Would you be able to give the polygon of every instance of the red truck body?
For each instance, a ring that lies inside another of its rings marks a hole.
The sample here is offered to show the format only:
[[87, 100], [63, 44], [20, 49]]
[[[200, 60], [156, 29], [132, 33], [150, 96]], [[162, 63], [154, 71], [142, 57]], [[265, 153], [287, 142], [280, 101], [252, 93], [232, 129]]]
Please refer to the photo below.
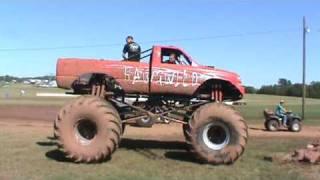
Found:
[[[212, 67], [204, 66], [198, 64], [188, 55], [183, 50], [176, 47], [153, 46], [150, 55], [150, 60], [148, 63], [142, 62], [136, 62], [113, 60], [99, 60], [89, 59], [67, 58], [58, 59], [56, 73], [57, 83], [60, 88], [72, 89], [74, 82], [78, 81], [79, 82], [81, 78], [89, 74], [104, 74], [114, 78], [124, 91], [125, 93], [130, 94], [136, 93], [141, 94], [168, 94], [190, 96], [195, 95], [201, 86], [207, 82], [222, 82], [231, 90], [225, 90], [225, 97], [229, 97], [233, 100], [241, 99], [245, 93], [239, 75], [234, 73]], [[181, 54], [189, 64], [171, 64], [163, 63], [163, 54], [164, 50], [169, 51], [173, 51]]]

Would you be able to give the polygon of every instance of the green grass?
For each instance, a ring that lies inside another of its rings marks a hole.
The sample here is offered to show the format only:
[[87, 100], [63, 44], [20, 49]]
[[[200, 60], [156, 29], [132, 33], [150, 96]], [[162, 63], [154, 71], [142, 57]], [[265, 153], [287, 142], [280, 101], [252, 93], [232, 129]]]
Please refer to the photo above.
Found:
[[[124, 140], [121, 148], [114, 154], [112, 159], [106, 163], [89, 165], [66, 162], [60, 162], [56, 160], [64, 160], [59, 151], [56, 151], [54, 143], [46, 138], [51, 133], [43, 133], [31, 128], [23, 131], [17, 132], [8, 131], [4, 130], [0, 131], [0, 140], [2, 147], [0, 150], [0, 179], [50, 179], [54, 180], [65, 179], [131, 179], [144, 180], [155, 179], [159, 180], [166, 179], [181, 179], [185, 180], [192, 179], [267, 179], [279, 179], [286, 180], [305, 179], [303, 172], [310, 167], [303, 167], [296, 165], [281, 165], [263, 160], [266, 155], [282, 152], [287, 152], [301, 146], [305, 145], [305, 141], [298, 141], [295, 139], [251, 139], [243, 157], [233, 165], [225, 166], [215, 166], [200, 164], [195, 161], [192, 154], [188, 153], [183, 149], [185, 143], [181, 142], [172, 142], [145, 140]], [[319, 172], [320, 168], [315, 168], [311, 171], [315, 173]]]
[[[0, 149], [0, 179], [50, 179], [54, 180], [67, 179], [142, 179], [181, 179], [185, 180], [192, 179], [269, 179], [284, 179], [282, 180], [306, 179], [306, 172], [313, 174], [316, 180], [319, 175], [320, 167], [301, 166], [292, 164], [282, 165], [263, 160], [264, 156], [270, 155], [283, 152], [289, 152], [299, 147], [303, 147], [309, 141], [304, 139], [293, 139], [279, 138], [275, 139], [259, 138], [251, 138], [247, 147], [244, 156], [232, 166], [217, 166], [205, 165], [197, 163], [191, 154], [184, 151], [184, 142], [172, 142], [132, 139], [126, 139], [122, 141], [122, 147], [116, 152], [111, 160], [105, 163], [89, 165], [66, 162], [62, 155], [54, 146], [54, 142], [46, 138], [52, 134], [52, 129], [48, 128], [43, 131], [33, 127], [19, 127], [14, 130], [0, 124], [0, 141], [2, 146]], [[5, 87], [0, 87], [0, 105], [61, 105], [70, 100], [69, 98], [46, 98], [34, 97], [37, 92], [63, 93], [64, 90], [53, 88], [38, 88], [30, 86], [16, 84]], [[245, 95], [246, 106], [237, 106], [249, 123], [261, 123], [263, 119], [262, 112], [265, 108], [273, 109], [280, 99], [286, 100], [289, 109], [299, 113], [301, 101], [299, 98], [257, 95]], [[305, 124], [319, 124], [320, 116], [320, 100], [312, 99], [307, 99], [306, 118]], [[20, 89], [26, 90], [26, 95], [22, 97], [20, 95]], [[10, 93], [9, 98], [5, 98], [5, 93]]]
[[[263, 114], [263, 110], [267, 108], [267, 109], [274, 110], [275, 107], [280, 101], [282, 99], [286, 101], [285, 105], [288, 110], [292, 110], [295, 113], [301, 115], [301, 98], [291, 97], [276, 96], [264, 95], [257, 95], [247, 94], [244, 99], [247, 103], [247, 105], [240, 106], [236, 106], [236, 107], [241, 113], [244, 117], [245, 119], [251, 123], [260, 123], [264, 120]], [[320, 99], [306, 99], [305, 123], [310, 125], [319, 124], [320, 124], [320, 110], [319, 112], [320, 104]]]
[[[0, 87], [0, 105], [58, 105], [62, 105], [69, 100], [70, 100], [70, 98], [50, 97], [37, 97], [36, 94], [39, 93], [65, 93], [66, 91], [62, 89], [56, 88], [45, 88], [37, 87], [29, 85], [17, 84], [11, 84]], [[20, 93], [21, 89], [25, 91], [25, 94], [22, 96]]]

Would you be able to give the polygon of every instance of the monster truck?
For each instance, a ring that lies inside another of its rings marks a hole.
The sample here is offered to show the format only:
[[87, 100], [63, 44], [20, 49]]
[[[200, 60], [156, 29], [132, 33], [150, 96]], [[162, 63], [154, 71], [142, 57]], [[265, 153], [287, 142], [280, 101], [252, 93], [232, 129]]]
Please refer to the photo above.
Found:
[[[74, 94], [83, 95], [66, 104], [60, 111], [54, 124], [54, 134], [58, 141], [58, 145], [65, 153], [67, 157], [76, 162], [89, 163], [102, 162], [110, 158], [112, 154], [118, 147], [126, 124], [134, 124], [144, 127], [150, 127], [155, 123], [178, 123], [182, 124], [184, 135], [190, 151], [194, 153], [200, 161], [211, 164], [230, 164], [236, 161], [244, 152], [248, 137], [248, 128], [244, 120], [238, 112], [232, 108], [223, 104], [223, 101], [233, 101], [241, 99], [245, 93], [239, 76], [234, 73], [207, 66], [203, 66], [197, 63], [186, 53], [182, 49], [171, 46], [154, 46], [150, 49], [142, 52], [140, 62], [105, 60], [81, 59], [58, 59], [56, 79], [59, 87], [72, 90]], [[165, 61], [173, 52], [177, 57], [175, 64], [169, 64]]]

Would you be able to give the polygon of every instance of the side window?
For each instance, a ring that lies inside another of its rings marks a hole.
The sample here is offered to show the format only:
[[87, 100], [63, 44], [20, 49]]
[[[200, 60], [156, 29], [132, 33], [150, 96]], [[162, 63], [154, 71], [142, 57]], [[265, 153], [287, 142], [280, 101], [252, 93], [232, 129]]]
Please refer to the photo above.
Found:
[[167, 64], [184, 65], [191, 66], [191, 61], [180, 51], [173, 49], [163, 49], [161, 52], [161, 61], [163, 64]]
[[164, 63], [168, 63], [170, 59], [170, 55], [168, 53], [162, 52], [161, 58], [161, 62]]
[[181, 65], [186, 65], [191, 66], [192, 65], [189, 59], [183, 54], [182, 53], [179, 59]]

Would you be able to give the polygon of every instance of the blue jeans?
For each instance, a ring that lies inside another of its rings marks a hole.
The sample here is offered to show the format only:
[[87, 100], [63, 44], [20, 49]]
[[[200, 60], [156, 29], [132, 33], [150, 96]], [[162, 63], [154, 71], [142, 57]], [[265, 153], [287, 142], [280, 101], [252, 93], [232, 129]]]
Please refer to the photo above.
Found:
[[283, 114], [279, 114], [281, 115], [277, 115], [282, 119], [283, 123], [282, 121], [283, 125], [285, 125], [286, 127], [287, 123], [287, 115]]

